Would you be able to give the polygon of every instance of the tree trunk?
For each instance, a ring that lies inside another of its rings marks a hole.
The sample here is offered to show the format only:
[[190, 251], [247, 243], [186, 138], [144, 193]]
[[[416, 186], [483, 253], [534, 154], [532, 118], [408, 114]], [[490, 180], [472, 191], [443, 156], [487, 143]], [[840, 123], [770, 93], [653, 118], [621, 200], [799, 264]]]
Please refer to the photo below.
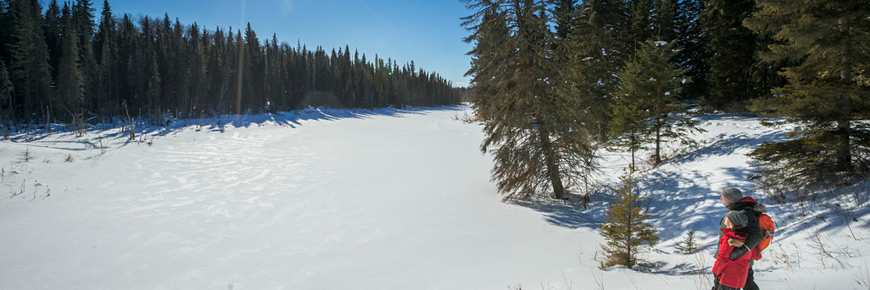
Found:
[[635, 159], [635, 153], [637, 150], [637, 138], [635, 133], [634, 130], [630, 130], [629, 135], [630, 140], [629, 143], [630, 143], [629, 148], [631, 155], [631, 162], [629, 168], [629, 174], [633, 174], [636, 170]]
[[4, 133], [4, 140], [8, 138], [9, 126], [16, 126], [16, 132], [18, 127], [17, 125], [17, 121], [15, 117], [14, 97], [15, 96], [11, 94], [10, 93], [8, 102], [9, 104], [8, 111], [9, 109], [9, 118], [10, 124], [11, 125], [7, 126], [6, 133]]
[[852, 172], [853, 170], [850, 138], [851, 134], [850, 133], [851, 129], [849, 119], [838, 121], [837, 132], [836, 134], [839, 139], [837, 146], [837, 171], [844, 172]]
[[[842, 102], [841, 108], [842, 112], [842, 119], [838, 120], [836, 136], [839, 138], [837, 146], [837, 170], [841, 172], [853, 172], [850, 139], [851, 128], [850, 124], [852, 111], [852, 102], [849, 95], [844, 95], [840, 97]], [[845, 38], [841, 53], [840, 74], [842, 85], [846, 87], [851, 86], [851, 66], [849, 57], [850, 53], [850, 49], [847, 24], [843, 18], [838, 20], [840, 33], [844, 34]]]
[[539, 139], [545, 159], [546, 170], [547, 170], [552, 186], [554, 193], [554, 199], [564, 199], [564, 188], [560, 178], [560, 174], [556, 159], [555, 153], [550, 138], [550, 134], [547, 125], [541, 116], [537, 116]]
[[50, 135], [51, 131], [51, 109], [50, 105], [46, 105], [46, 125], [47, 131]]
[[[626, 227], [627, 232], [626, 237], [626, 250], [627, 254], [626, 258], [627, 260], [625, 265], [632, 269], [634, 265], [632, 249], [632, 244], [631, 242], [633, 234], [632, 223], [633, 225], [633, 217], [631, 209], [629, 207], [628, 222], [626, 223]], [[627, 193], [631, 196], [633, 189], [632, 187], [629, 187], [629, 192]]]
[[598, 127], [598, 139], [599, 143], [604, 144], [608, 141], [608, 139], [607, 132], [608, 128], [606, 123], [602, 121], [599, 121]]
[[654, 155], [655, 161], [655, 166], [659, 166], [662, 162], [661, 155], [661, 129], [663, 125], [662, 125], [660, 120], [657, 120], [657, 124], [655, 129], [656, 133], [655, 142], [655, 151]]
[[[664, 124], [666, 117], [662, 112], [667, 110], [660, 107], [663, 105], [656, 105], [655, 133], [656, 133], [655, 140], [654, 166], [658, 166], [662, 163], [661, 154], [661, 130]], [[656, 96], [661, 99], [664, 95], [663, 88], [659, 85], [656, 90]]]

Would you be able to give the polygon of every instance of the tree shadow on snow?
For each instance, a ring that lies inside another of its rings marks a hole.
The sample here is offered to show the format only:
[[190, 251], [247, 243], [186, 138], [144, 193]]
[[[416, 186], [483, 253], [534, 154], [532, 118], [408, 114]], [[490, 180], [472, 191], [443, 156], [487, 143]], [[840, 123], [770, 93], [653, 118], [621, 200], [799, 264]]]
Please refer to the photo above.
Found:
[[[725, 187], [737, 187], [765, 203], [770, 202], [763, 197], [751, 192], [751, 184], [747, 179], [754, 171], [750, 168], [713, 167], [706, 171], [687, 171], [682, 169], [683, 165], [711, 158], [731, 155], [744, 148], [752, 149], [766, 141], [779, 140], [785, 137], [781, 131], [763, 134], [739, 133], [712, 137], [714, 141], [700, 146], [651, 170], [635, 174], [637, 191], [647, 199], [642, 203], [647, 213], [653, 216], [649, 221], [659, 230], [660, 243], [666, 246], [672, 246], [682, 241], [689, 231], [695, 231], [695, 240], [708, 242], [718, 237], [718, 223], [726, 211], [719, 198], [722, 184], [715, 184], [716, 189], [711, 188], [710, 173], [714, 170], [719, 173], [715, 178], [733, 181], [733, 184], [725, 184]], [[609, 203], [615, 198], [613, 190], [621, 184], [603, 184], [599, 193], [594, 195], [587, 209], [577, 203], [557, 204], [517, 203], [543, 213], [546, 220], [550, 224], [571, 229], [582, 228], [597, 229], [599, 224], [605, 221]]]
[[785, 132], [774, 132], [755, 136], [747, 133], [740, 133], [728, 136], [723, 134], [717, 136], [715, 141], [709, 144], [705, 144], [698, 148], [691, 151], [686, 154], [677, 157], [669, 161], [668, 163], [682, 164], [696, 160], [704, 159], [716, 156], [725, 156], [733, 154], [740, 148], [754, 148], [768, 141], [781, 140], [785, 137]]
[[586, 228], [593, 229], [597, 229], [599, 224], [605, 220], [603, 218], [594, 214], [596, 211], [594, 207], [585, 210], [580, 206], [569, 204], [544, 204], [532, 202], [518, 201], [513, 202], [513, 204], [533, 209], [543, 214], [546, 221], [553, 225], [571, 229]]
[[[366, 119], [378, 116], [384, 116], [400, 118], [407, 115], [415, 115], [435, 111], [460, 111], [465, 110], [464, 106], [458, 105], [454, 106], [430, 107], [398, 108], [360, 109], [342, 109], [308, 108], [302, 110], [252, 115], [226, 115], [221, 118], [212, 118], [204, 120], [208, 131], [224, 133], [227, 127], [244, 128], [265, 126], [271, 124], [293, 128], [301, 126], [303, 121], [336, 121], [346, 119]], [[198, 125], [197, 124], [177, 125], [175, 130], [163, 130], [155, 135], [161, 136], [171, 133], [183, 128]], [[200, 120], [192, 120], [196, 123]]]
[[[437, 111], [462, 111], [467, 109], [467, 105], [454, 105], [452, 106], [399, 108], [359, 109], [344, 109], [308, 108], [301, 110], [272, 113], [237, 115], [227, 115], [198, 119], [172, 119], [160, 124], [156, 124], [149, 122], [137, 121], [135, 127], [137, 136], [160, 137], [175, 134], [183, 130], [192, 128], [197, 131], [205, 130], [223, 133], [228, 127], [245, 128], [272, 125], [296, 128], [306, 121], [336, 121], [346, 119], [365, 119], [377, 116], [384, 116], [400, 118], [407, 115], [414, 115]], [[126, 138], [131, 134], [125, 129], [129, 128], [129, 123], [123, 122], [108, 124], [98, 124], [92, 125], [85, 131], [85, 137], [92, 140], [94, 135], [103, 138]], [[75, 134], [67, 126], [59, 126], [50, 133], [44, 130], [28, 133], [14, 134], [8, 138], [13, 142], [30, 142], [39, 141], [53, 135], [67, 135], [71, 136]], [[54, 144], [59, 141], [49, 141]]]

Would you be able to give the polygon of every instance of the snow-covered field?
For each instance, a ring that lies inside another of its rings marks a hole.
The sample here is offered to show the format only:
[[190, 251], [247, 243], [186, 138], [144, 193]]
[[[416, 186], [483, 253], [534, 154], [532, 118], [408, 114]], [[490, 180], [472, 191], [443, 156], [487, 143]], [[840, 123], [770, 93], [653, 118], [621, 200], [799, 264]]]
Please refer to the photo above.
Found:
[[[491, 157], [480, 154], [481, 125], [454, 120], [471, 112], [467, 105], [445, 108], [319, 111], [232, 117], [220, 125], [177, 127], [172, 130], [153, 130], [139, 142], [129, 142], [116, 130], [92, 131], [81, 138], [65, 133], [0, 143], [0, 289], [509, 289], [709, 289], [717, 221], [724, 212], [717, 192], [730, 185], [752, 192], [746, 153], [763, 141], [783, 138], [782, 131], [761, 126], [757, 119], [731, 115], [705, 116], [703, 126], [708, 132], [698, 135], [699, 146], [640, 176], [640, 184], [663, 241], [641, 257], [657, 265], [639, 272], [622, 268], [598, 269], [602, 239], [597, 232], [610, 193], [597, 195], [588, 209], [572, 204], [530, 205], [503, 203], [490, 180]], [[762, 289], [870, 289], [870, 230], [866, 186], [859, 187], [857, 196], [815, 206], [769, 205], [780, 230], [763, 260], [755, 264], [756, 278]], [[611, 186], [628, 162], [626, 153], [605, 153], [602, 186]], [[699, 254], [679, 254], [674, 248], [693, 229], [703, 249]]]

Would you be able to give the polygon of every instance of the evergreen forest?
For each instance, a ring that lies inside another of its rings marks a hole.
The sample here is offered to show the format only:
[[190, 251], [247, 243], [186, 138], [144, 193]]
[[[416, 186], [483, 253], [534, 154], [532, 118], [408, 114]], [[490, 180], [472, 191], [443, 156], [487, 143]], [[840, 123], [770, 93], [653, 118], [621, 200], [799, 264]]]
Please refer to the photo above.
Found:
[[690, 147], [700, 114], [715, 112], [751, 114], [766, 117], [770, 125], [789, 125], [788, 141], [764, 143], [750, 154], [757, 166], [752, 178], [773, 193], [794, 192], [808, 197], [820, 187], [850, 184], [870, 174], [870, 46], [870, 4], [865, 0], [816, 0], [794, 1], [754, 0], [464, 0], [470, 14], [462, 19], [469, 34], [465, 41], [474, 45], [470, 71], [473, 109], [485, 123], [485, 138], [480, 149], [495, 156], [493, 177], [506, 199], [567, 199], [571, 193], [585, 198], [597, 191], [589, 182], [598, 170], [601, 150], [619, 147], [631, 153], [630, 173], [642, 160], [646, 169], [667, 162], [675, 151], [663, 152], [663, 144]]
[[68, 124], [77, 130], [102, 123], [141, 121], [160, 125], [177, 118], [198, 118], [228, 114], [275, 112], [317, 106], [336, 108], [363, 108], [446, 105], [460, 103], [461, 90], [437, 74], [417, 68], [413, 62], [401, 66], [394, 60], [377, 56], [371, 57], [351, 50], [349, 46], [328, 51], [321, 47], [310, 48], [298, 43], [294, 46], [279, 41], [274, 34], [269, 38], [261, 38], [251, 27], [210, 29], [194, 24], [183, 24], [179, 19], [143, 17], [113, 14], [109, 2], [104, 0], [99, 16], [91, 0], [78, 0], [61, 4], [53, 0], [44, 9], [37, 0], [0, 0], [0, 125], [5, 133], [44, 127], [51, 130], [46, 124]]

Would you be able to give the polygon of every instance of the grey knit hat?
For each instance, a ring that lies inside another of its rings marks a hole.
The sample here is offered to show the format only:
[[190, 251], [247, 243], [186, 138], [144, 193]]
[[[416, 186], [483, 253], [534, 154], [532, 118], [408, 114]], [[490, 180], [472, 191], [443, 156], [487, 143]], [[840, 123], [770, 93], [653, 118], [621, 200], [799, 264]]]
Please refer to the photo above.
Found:
[[743, 198], [743, 194], [742, 193], [739, 189], [732, 187], [728, 188], [727, 188], [722, 191], [722, 196], [734, 203], [738, 202], [739, 200]]
[[743, 212], [739, 211], [729, 211], [725, 216], [731, 223], [733, 226], [737, 226], [744, 227], [748, 224], [748, 218]]

